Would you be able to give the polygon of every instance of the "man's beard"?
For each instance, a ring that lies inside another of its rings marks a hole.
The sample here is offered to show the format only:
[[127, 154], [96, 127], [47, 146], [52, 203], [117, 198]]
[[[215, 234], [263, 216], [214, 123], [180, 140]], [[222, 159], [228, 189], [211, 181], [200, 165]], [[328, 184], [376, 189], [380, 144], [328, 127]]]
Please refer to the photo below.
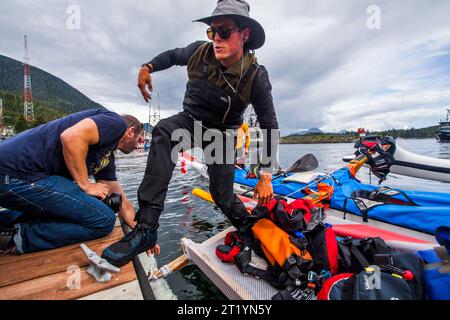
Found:
[[121, 152], [125, 154], [129, 154], [133, 152], [135, 149], [134, 144], [133, 146], [131, 145], [126, 145], [124, 148], [120, 149]]

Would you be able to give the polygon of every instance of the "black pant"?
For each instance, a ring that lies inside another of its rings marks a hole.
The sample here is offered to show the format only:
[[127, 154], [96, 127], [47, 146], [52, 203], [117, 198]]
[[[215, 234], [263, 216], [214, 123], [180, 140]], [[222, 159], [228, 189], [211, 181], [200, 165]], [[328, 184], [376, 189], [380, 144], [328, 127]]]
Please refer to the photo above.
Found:
[[[186, 112], [182, 112], [169, 118], [161, 120], [155, 127], [152, 132], [152, 139], [150, 152], [147, 161], [147, 165], [144, 178], [138, 190], [138, 197], [140, 209], [138, 216], [138, 222], [144, 222], [153, 224], [157, 224], [160, 214], [164, 209], [164, 203], [169, 183], [172, 177], [173, 171], [176, 165], [172, 160], [171, 156], [172, 150], [178, 143], [177, 141], [172, 141], [172, 132], [177, 129], [186, 129], [192, 139], [194, 134], [194, 119]], [[235, 227], [239, 228], [242, 224], [244, 218], [247, 214], [246, 208], [237, 196], [235, 195], [233, 190], [235, 166], [233, 160], [232, 164], [212, 164], [208, 165], [208, 170], [210, 185], [210, 192], [213, 199], [217, 205]], [[197, 141], [196, 146], [205, 148], [212, 142]], [[226, 160], [225, 135], [222, 135], [224, 139], [224, 158]]]

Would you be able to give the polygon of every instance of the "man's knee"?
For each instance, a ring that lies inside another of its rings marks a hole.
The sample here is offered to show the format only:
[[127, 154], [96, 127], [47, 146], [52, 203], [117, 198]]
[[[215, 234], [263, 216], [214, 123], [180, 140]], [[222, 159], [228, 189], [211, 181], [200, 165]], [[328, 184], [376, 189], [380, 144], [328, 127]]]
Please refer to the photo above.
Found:
[[231, 199], [218, 198], [214, 199], [215, 202], [222, 212], [230, 221], [234, 227], [239, 228], [243, 224], [245, 220], [248, 215], [247, 211], [243, 203], [233, 194]]
[[171, 133], [178, 127], [176, 123], [172, 119], [168, 118], [169, 119], [163, 119], [158, 122], [155, 126], [152, 131], [152, 135], [153, 137], [162, 136], [166, 136], [170, 138]]
[[107, 236], [113, 231], [116, 221], [116, 216], [114, 212], [108, 207], [106, 207], [99, 216], [96, 224], [93, 230], [94, 233], [96, 238], [106, 237]]
[[242, 208], [221, 208], [222, 213], [226, 216], [231, 223], [236, 229], [240, 229], [245, 223], [247, 214], [246, 214], [245, 210], [242, 210]]
[[178, 114], [171, 117], [160, 120], [155, 126], [152, 131], [152, 138], [164, 137], [165, 138], [171, 139], [173, 134], [176, 133], [175, 136], [185, 136], [186, 134], [190, 136], [190, 129], [192, 120], [182, 115]]

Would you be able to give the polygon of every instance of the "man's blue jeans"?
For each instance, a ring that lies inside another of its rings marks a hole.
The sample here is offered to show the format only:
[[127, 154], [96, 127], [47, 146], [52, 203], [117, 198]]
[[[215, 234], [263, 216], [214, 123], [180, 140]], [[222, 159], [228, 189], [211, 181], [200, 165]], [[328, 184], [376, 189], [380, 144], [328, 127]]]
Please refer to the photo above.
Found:
[[32, 183], [12, 178], [0, 185], [0, 206], [9, 210], [0, 211], [0, 227], [14, 226], [19, 230], [14, 239], [17, 253], [26, 253], [56, 248], [76, 243], [97, 239], [108, 235], [113, 230], [116, 218], [114, 212], [100, 200], [85, 193], [74, 182], [59, 176], [50, 176]]

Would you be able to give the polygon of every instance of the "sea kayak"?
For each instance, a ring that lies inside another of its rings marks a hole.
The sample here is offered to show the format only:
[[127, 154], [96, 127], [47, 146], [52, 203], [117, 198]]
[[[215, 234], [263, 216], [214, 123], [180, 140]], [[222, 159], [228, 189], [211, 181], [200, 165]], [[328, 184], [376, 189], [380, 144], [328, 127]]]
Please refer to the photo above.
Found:
[[[333, 209], [325, 209], [325, 222], [331, 225], [337, 236], [342, 238], [349, 237], [356, 239], [362, 239], [368, 237], [380, 237], [389, 245], [394, 249], [405, 252], [413, 252], [421, 250], [428, 250], [440, 245], [435, 241], [435, 237], [419, 232], [411, 232], [411, 230], [399, 227], [385, 225], [377, 226], [353, 221], [349, 219], [343, 219], [341, 213]], [[239, 198], [250, 212], [257, 206], [257, 202], [250, 197], [239, 195]], [[200, 189], [194, 189], [193, 194], [198, 197], [209, 202], [213, 202], [210, 194]], [[290, 202], [295, 201], [293, 198], [287, 201]]]
[[[354, 215], [365, 221], [374, 220], [433, 235], [438, 227], [445, 226], [450, 227], [450, 194], [446, 193], [415, 191], [409, 191], [385, 187], [381, 188], [375, 186], [362, 183], [353, 176], [346, 166], [328, 175], [318, 172], [311, 172], [291, 174], [287, 176], [274, 177], [272, 184], [275, 194], [294, 199], [303, 198], [306, 194], [307, 189], [315, 190], [320, 182], [333, 187], [334, 191], [329, 203], [330, 207], [349, 215]], [[235, 191], [239, 194], [249, 193], [256, 186], [258, 179], [249, 177], [246, 170], [235, 168]], [[206, 166], [202, 164], [193, 157], [187, 158], [183, 155], [184, 162], [191, 162], [191, 167], [205, 176]]]
[[[333, 187], [334, 191], [329, 203], [331, 208], [363, 217], [366, 220], [373, 219], [430, 234], [434, 234], [436, 229], [441, 226], [450, 226], [450, 194], [444, 193], [416, 191], [409, 191], [385, 187], [381, 188], [363, 183], [352, 177], [347, 168], [343, 168], [329, 176], [317, 174], [310, 180], [306, 181], [302, 178], [308, 178], [306, 174], [295, 174], [287, 177], [275, 179], [273, 183], [274, 193], [296, 199], [304, 197], [307, 187], [313, 190], [317, 187], [319, 181]], [[244, 190], [254, 188], [258, 180], [249, 178], [244, 170], [235, 170], [235, 183]]]

